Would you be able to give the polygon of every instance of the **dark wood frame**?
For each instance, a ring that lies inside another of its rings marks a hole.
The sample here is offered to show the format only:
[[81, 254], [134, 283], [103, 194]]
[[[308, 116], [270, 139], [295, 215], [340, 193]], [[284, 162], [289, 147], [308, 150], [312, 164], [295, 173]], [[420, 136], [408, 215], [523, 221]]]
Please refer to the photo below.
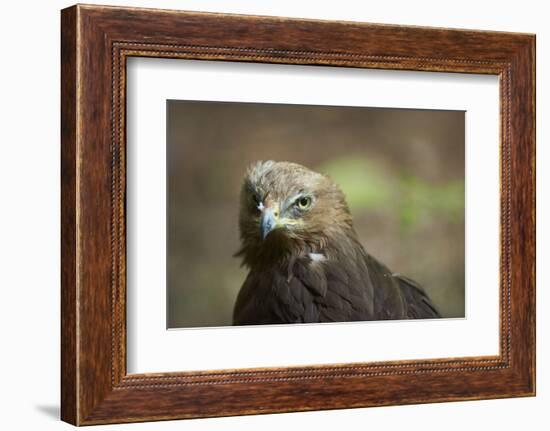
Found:
[[[63, 10], [61, 32], [62, 230], [61, 419], [76, 425], [373, 406], [535, 395], [535, 35], [230, 15], [79, 5]], [[125, 67], [128, 56], [136, 56], [351, 67], [492, 74], [500, 76], [501, 158], [501, 187], [500, 352], [499, 356], [260, 369], [146, 374], [126, 374], [125, 328]]]

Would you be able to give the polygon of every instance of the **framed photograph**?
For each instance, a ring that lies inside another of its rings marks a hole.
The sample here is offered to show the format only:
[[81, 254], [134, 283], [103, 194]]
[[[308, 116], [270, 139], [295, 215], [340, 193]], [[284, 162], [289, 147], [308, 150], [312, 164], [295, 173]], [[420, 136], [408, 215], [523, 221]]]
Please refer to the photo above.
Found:
[[81, 425], [527, 396], [535, 395], [535, 35], [523, 34], [81, 5], [62, 10], [61, 42], [62, 56], [62, 349], [61, 416], [66, 422]]

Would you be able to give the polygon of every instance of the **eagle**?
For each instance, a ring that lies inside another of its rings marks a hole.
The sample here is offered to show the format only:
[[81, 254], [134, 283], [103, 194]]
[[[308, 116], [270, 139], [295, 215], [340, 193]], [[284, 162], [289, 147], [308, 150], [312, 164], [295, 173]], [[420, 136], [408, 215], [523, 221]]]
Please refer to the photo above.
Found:
[[366, 252], [354, 230], [352, 217], [343, 192], [329, 177], [292, 162], [256, 161], [246, 171], [240, 195], [239, 224], [241, 247], [236, 254], [249, 272], [237, 296], [233, 312], [233, 325], [246, 325], [339, 322], [403, 319], [423, 319], [440, 317], [433, 303], [419, 284], [409, 278], [391, 271], [382, 263]]

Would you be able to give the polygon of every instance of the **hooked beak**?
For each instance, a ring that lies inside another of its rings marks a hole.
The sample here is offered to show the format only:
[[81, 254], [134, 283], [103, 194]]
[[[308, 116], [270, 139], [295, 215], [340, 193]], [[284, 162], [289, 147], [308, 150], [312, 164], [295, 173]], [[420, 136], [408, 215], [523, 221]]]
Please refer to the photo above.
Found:
[[261, 235], [263, 241], [271, 231], [281, 226], [279, 219], [279, 213], [278, 208], [263, 208], [260, 224]]

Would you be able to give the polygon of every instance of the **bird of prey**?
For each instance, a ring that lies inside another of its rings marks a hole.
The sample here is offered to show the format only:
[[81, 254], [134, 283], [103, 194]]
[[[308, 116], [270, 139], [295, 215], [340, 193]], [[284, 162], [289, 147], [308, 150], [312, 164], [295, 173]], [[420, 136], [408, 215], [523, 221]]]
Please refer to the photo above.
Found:
[[351, 215], [342, 191], [329, 177], [313, 171], [299, 164], [287, 162], [259, 161], [248, 167], [241, 190], [239, 223], [241, 247], [238, 253], [249, 272], [239, 293], [234, 307], [233, 324], [240, 325], [365, 321], [371, 320], [437, 318], [439, 314], [424, 290], [413, 280], [392, 272], [383, 264], [367, 253], [361, 244], [354, 229]]

